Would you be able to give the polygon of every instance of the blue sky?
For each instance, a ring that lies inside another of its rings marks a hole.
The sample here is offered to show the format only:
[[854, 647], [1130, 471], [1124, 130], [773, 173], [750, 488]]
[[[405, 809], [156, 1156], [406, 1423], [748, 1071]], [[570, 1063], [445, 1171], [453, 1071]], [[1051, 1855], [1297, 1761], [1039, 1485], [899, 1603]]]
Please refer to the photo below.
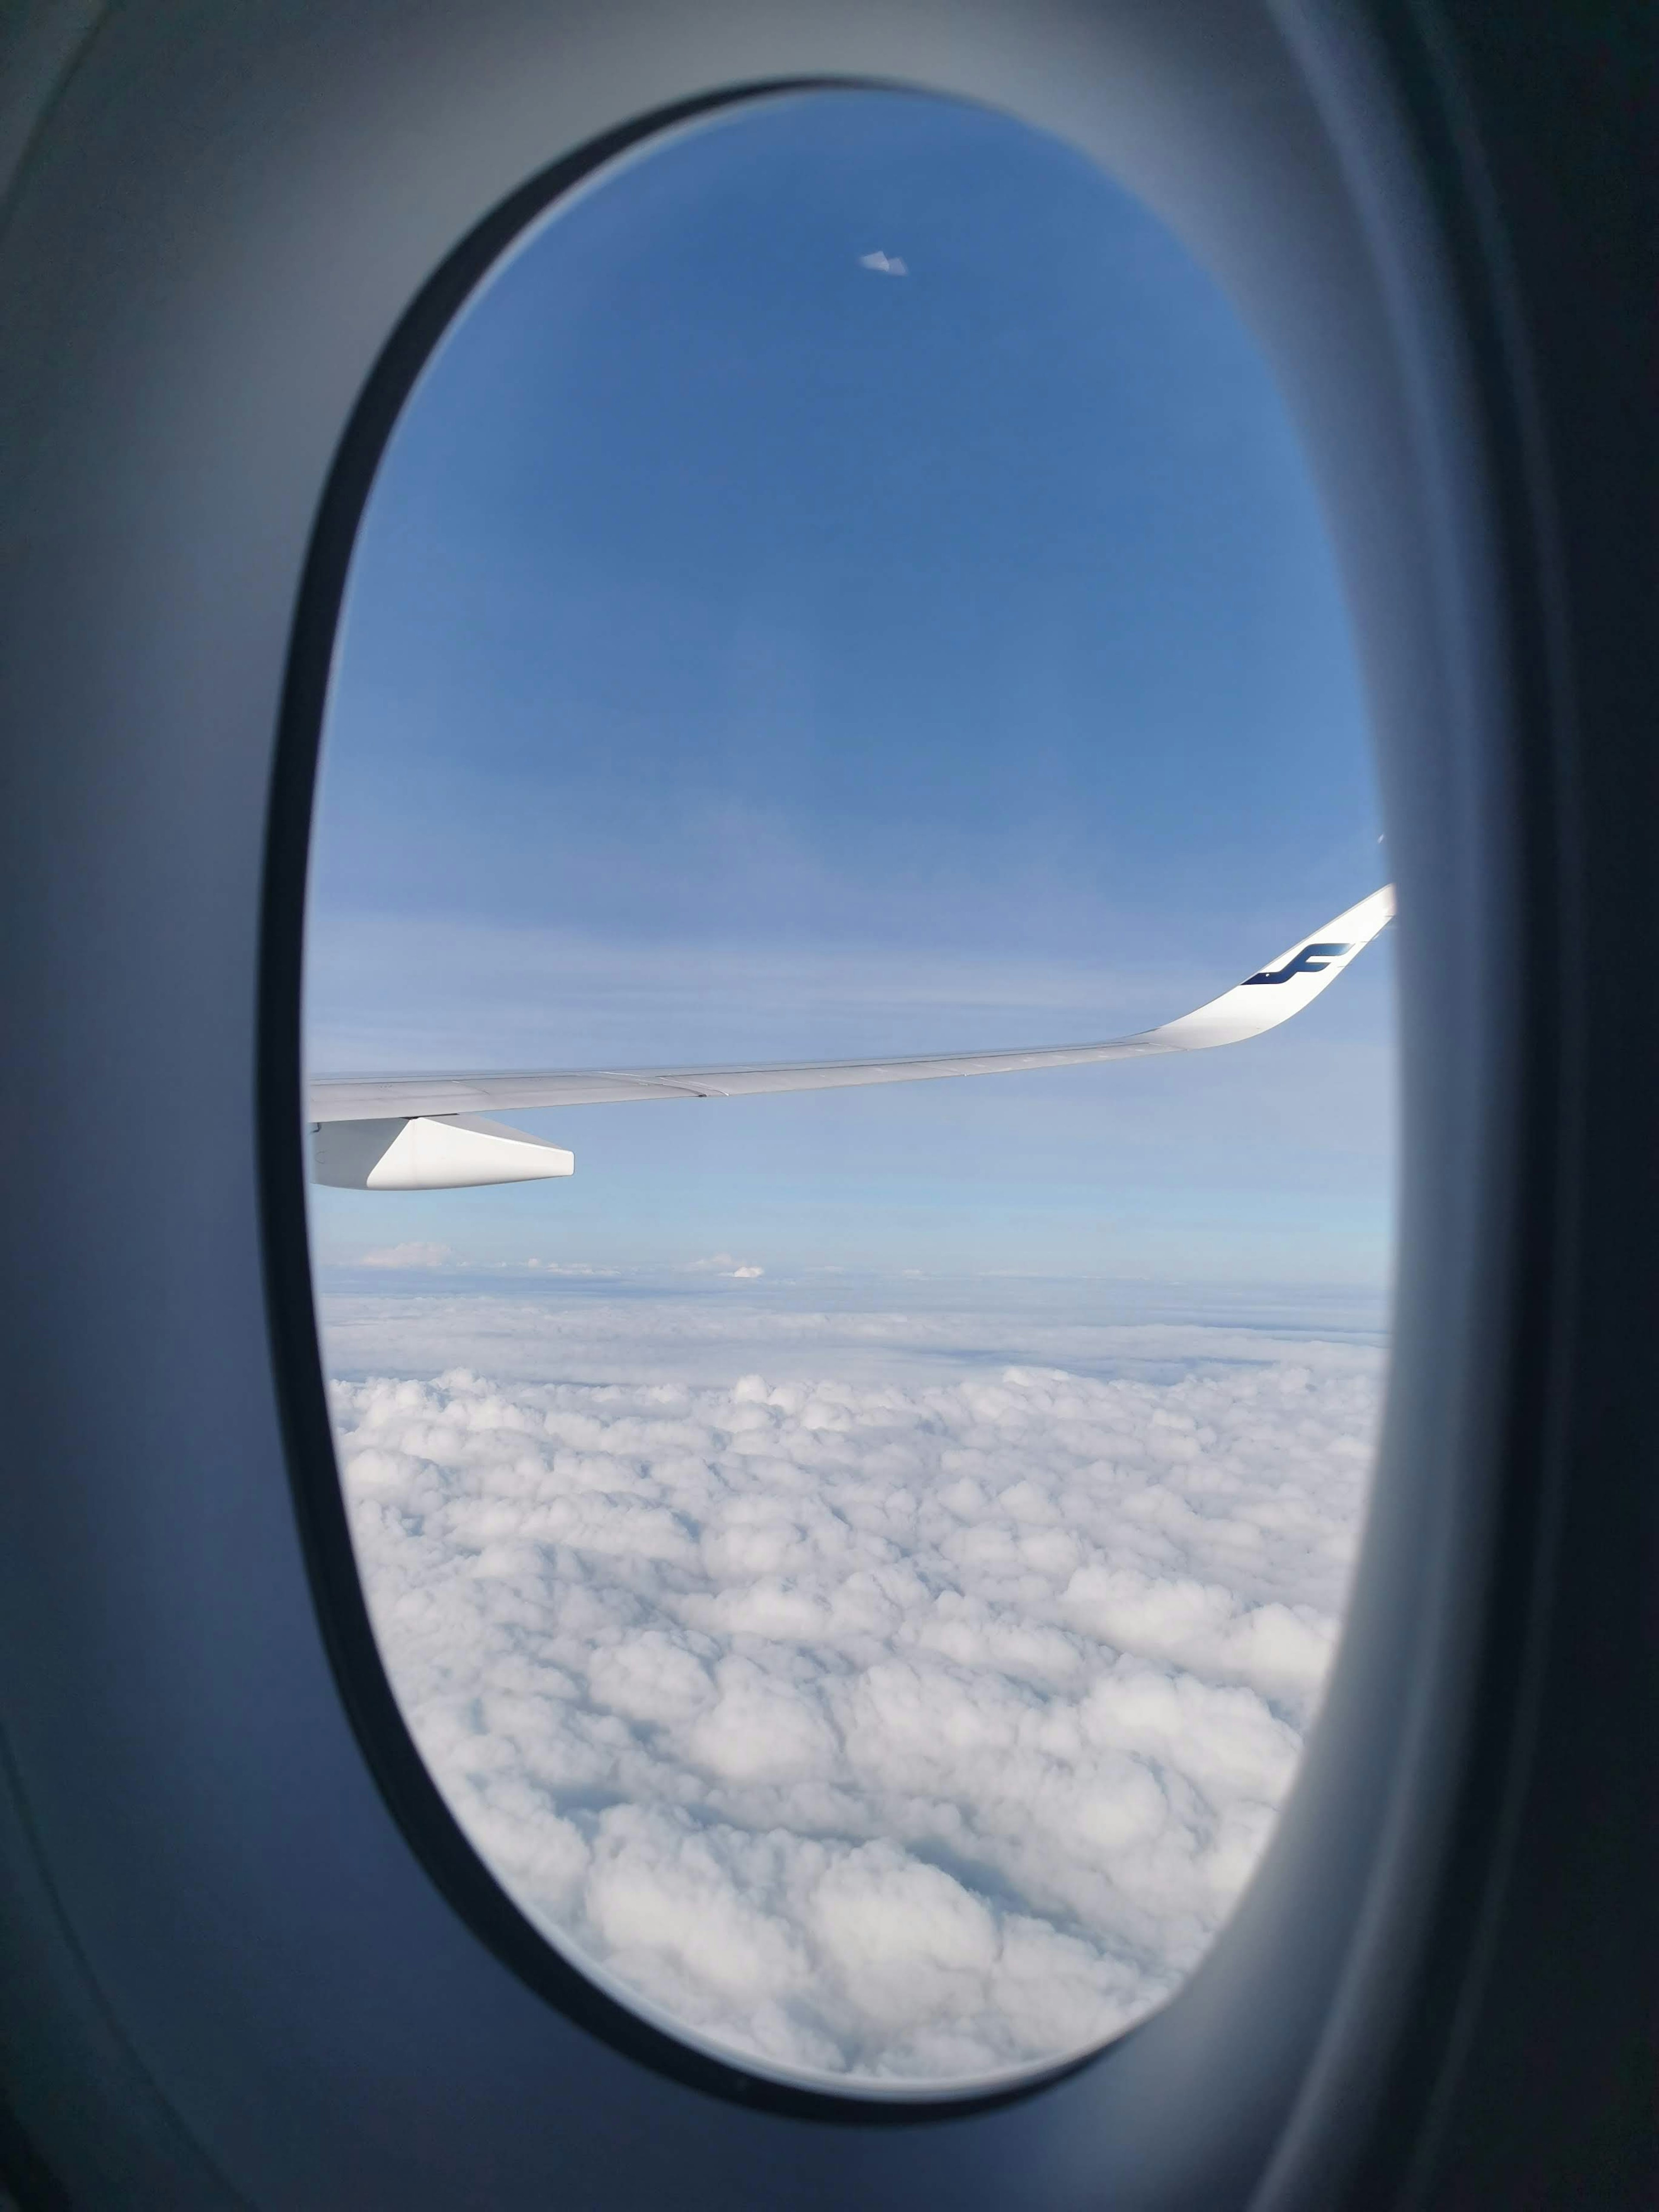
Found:
[[[1360, 694], [1333, 561], [1295, 436], [1248, 331], [1176, 240], [1089, 162], [996, 114], [900, 94], [823, 94], [774, 100], [685, 131], [614, 168], [547, 220], [493, 276], [436, 354], [389, 448], [360, 538], [328, 720], [314, 855], [307, 1045], [315, 1070], [640, 1064], [1067, 1041], [1145, 1026], [1209, 997], [1384, 879]], [[818, 1268], [1381, 1284], [1388, 1264], [1394, 1133], [1390, 969], [1386, 940], [1290, 1030], [1205, 1058], [890, 1091], [519, 1116], [577, 1153], [568, 1184], [411, 1196], [318, 1192], [313, 1224], [325, 1260], [411, 1240], [447, 1245], [465, 1261], [671, 1268], [724, 1252], [776, 1274]]]

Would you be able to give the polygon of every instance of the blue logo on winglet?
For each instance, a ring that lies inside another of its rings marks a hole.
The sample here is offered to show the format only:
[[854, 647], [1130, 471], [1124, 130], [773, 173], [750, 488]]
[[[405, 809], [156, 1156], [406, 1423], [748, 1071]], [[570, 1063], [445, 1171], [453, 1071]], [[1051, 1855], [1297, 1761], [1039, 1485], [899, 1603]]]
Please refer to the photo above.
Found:
[[1349, 945], [1340, 943], [1313, 943], [1305, 946], [1278, 970], [1263, 970], [1244, 980], [1247, 984], [1283, 984], [1299, 974], [1322, 973], [1330, 961], [1350, 951]]

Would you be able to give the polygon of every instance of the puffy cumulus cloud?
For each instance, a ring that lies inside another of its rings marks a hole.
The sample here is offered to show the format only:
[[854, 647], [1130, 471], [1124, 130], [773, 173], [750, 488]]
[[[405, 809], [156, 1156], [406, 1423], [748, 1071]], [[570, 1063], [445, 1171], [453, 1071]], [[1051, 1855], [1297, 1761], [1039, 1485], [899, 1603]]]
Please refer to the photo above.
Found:
[[708, 2038], [775, 2064], [845, 2076], [963, 2078], [1085, 2047], [1144, 2014], [1194, 1962], [1248, 1877], [1289, 1783], [1331, 1653], [1356, 1536], [1378, 1395], [1378, 1356], [1324, 1346], [1312, 1358], [1208, 1366], [1158, 1382], [1018, 1365], [944, 1379], [492, 1383], [469, 1371], [333, 1385], [342, 1466], [369, 1601], [391, 1674], [417, 1741], [466, 1831], [532, 1917], [630, 1991]]

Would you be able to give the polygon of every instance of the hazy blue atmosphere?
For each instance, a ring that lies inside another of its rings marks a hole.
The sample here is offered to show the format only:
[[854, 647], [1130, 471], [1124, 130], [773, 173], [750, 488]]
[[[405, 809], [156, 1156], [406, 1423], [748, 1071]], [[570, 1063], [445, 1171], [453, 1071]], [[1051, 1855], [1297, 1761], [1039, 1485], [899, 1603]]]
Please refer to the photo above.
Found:
[[[1226, 301], [1158, 222], [1069, 151], [985, 113], [891, 94], [786, 100], [635, 161], [547, 223], [497, 275], [434, 360], [390, 450], [363, 531], [330, 720], [315, 862], [310, 1046], [317, 1071], [707, 1061], [1069, 1041], [1142, 1027], [1208, 998], [1384, 879], [1351, 646], [1312, 489], [1267, 372]], [[340, 1260], [413, 1241], [467, 1257], [654, 1266], [732, 1252], [751, 1265], [1026, 1270], [1380, 1285], [1386, 1271], [1393, 1111], [1387, 941], [1290, 1030], [1214, 1057], [906, 1090], [524, 1116], [577, 1153], [570, 1184], [415, 1197], [319, 1195], [320, 1251]]]
[[[635, 2003], [750, 2062], [818, 2078], [964, 2081], [1078, 2051], [1145, 2014], [1202, 1955], [1263, 1849], [1322, 1695], [1358, 1539], [1385, 1367], [1395, 1128], [1390, 946], [1385, 935], [1304, 1014], [1256, 1042], [1204, 1054], [980, 1080], [504, 1115], [574, 1150], [571, 1181], [434, 1194], [313, 1193], [319, 1305], [343, 1480], [376, 1633], [410, 1727], [465, 1832], [525, 1911]], [[1294, 435], [1248, 332], [1181, 245], [1091, 166], [999, 116], [912, 96], [793, 95], [684, 132], [599, 178], [498, 269], [433, 361], [388, 451], [360, 538], [325, 734], [309, 933], [307, 1053], [313, 1073], [705, 1064], [1083, 1042], [1147, 1028], [1217, 996], [1387, 879], [1340, 586]]]

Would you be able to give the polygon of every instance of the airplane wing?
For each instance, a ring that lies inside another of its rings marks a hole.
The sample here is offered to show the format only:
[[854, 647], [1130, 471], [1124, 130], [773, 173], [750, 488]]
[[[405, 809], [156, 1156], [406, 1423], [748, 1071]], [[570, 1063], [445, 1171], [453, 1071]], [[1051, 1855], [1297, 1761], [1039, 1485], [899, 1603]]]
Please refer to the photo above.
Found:
[[[309, 1083], [309, 1118], [316, 1134], [317, 1179], [360, 1188], [430, 1188], [568, 1174], [570, 1154], [544, 1141], [477, 1120], [479, 1113], [678, 1097], [713, 1098], [1030, 1071], [1208, 1048], [1244, 1041], [1281, 1024], [1309, 1005], [1386, 926], [1395, 910], [1392, 885], [1376, 890], [1219, 997], [1158, 1028], [1117, 1038], [1051, 1047], [824, 1061], [708, 1066], [319, 1078]], [[515, 1160], [504, 1148], [523, 1148]]]

